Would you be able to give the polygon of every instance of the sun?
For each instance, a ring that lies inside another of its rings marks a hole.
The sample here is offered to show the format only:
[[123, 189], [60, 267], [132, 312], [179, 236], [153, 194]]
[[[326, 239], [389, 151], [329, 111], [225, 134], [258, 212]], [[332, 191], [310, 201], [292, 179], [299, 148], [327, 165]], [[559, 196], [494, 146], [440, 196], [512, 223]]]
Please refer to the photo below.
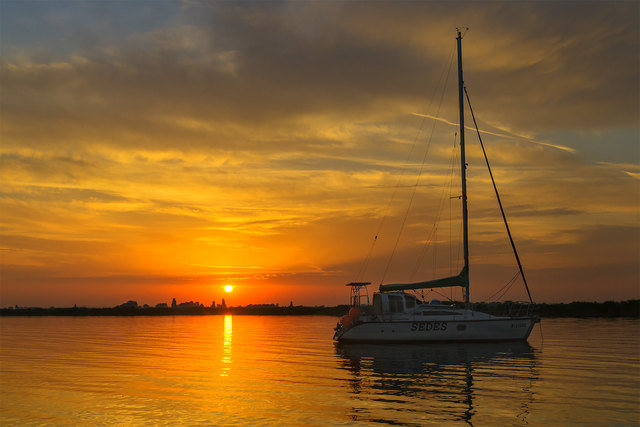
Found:
[[226, 292], [231, 292], [233, 290], [233, 286], [229, 285], [226, 285], [224, 288]]

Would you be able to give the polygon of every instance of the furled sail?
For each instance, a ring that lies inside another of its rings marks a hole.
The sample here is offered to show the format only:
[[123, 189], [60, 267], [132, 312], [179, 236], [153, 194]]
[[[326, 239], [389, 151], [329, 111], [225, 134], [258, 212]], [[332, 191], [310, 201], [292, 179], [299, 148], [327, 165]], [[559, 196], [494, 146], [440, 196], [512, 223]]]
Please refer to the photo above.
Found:
[[401, 284], [396, 284], [380, 285], [379, 289], [381, 292], [390, 291], [395, 291], [430, 288], [453, 287], [453, 286], [468, 287], [468, 268], [465, 266], [462, 270], [459, 275], [450, 277], [421, 282]]

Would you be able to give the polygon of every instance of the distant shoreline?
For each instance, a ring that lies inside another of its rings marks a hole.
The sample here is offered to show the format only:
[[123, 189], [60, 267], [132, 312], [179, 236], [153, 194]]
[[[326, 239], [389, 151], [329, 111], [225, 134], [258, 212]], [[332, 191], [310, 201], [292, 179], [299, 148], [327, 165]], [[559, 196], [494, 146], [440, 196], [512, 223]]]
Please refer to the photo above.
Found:
[[[313, 307], [303, 306], [274, 306], [212, 307], [124, 307], [102, 308], [81, 307], [61, 308], [46, 308], [32, 307], [4, 308], [0, 309], [0, 316], [164, 316], [187, 315], [278, 315], [282, 316], [301, 315], [311, 315], [342, 316], [348, 312], [350, 306], [344, 305], [330, 307], [318, 306]], [[604, 318], [616, 318], [620, 317], [635, 318], [640, 318], [640, 299], [618, 302], [608, 301], [603, 303], [591, 302], [579, 302], [552, 304], [542, 303], [536, 305], [535, 313], [542, 318], [555, 318], [562, 317], [585, 318], [593, 317]], [[474, 303], [475, 310], [497, 315], [502, 315], [507, 303]]]

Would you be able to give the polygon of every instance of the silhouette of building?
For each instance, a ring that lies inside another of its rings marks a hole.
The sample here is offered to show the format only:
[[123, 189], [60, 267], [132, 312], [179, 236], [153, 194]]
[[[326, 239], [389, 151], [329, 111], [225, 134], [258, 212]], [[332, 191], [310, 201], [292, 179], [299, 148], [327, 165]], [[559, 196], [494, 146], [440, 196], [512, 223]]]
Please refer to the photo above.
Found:
[[171, 308], [176, 308], [177, 302], [176, 304], [176, 300], [174, 297], [171, 304]]
[[226, 303], [224, 297], [222, 300], [221, 306], [222, 308], [226, 308]]
[[168, 304], [166, 303], [158, 303], [160, 304], [156, 304], [155, 308], [168, 308]]

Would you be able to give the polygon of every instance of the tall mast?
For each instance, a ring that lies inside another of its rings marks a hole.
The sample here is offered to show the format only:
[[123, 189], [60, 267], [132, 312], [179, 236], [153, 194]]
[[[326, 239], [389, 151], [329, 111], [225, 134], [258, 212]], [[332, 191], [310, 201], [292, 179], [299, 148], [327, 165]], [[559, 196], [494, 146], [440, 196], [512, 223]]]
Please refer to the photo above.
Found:
[[469, 304], [469, 259], [468, 236], [468, 218], [467, 203], [466, 180], [465, 142], [464, 123], [464, 89], [462, 65], [462, 50], [461, 41], [462, 37], [460, 29], [458, 27], [457, 35], [458, 77], [459, 99], [459, 116], [460, 130], [461, 170], [462, 204], [463, 234], [464, 262], [464, 267], [462, 271], [465, 277], [464, 277], [466, 284], [465, 303]]

